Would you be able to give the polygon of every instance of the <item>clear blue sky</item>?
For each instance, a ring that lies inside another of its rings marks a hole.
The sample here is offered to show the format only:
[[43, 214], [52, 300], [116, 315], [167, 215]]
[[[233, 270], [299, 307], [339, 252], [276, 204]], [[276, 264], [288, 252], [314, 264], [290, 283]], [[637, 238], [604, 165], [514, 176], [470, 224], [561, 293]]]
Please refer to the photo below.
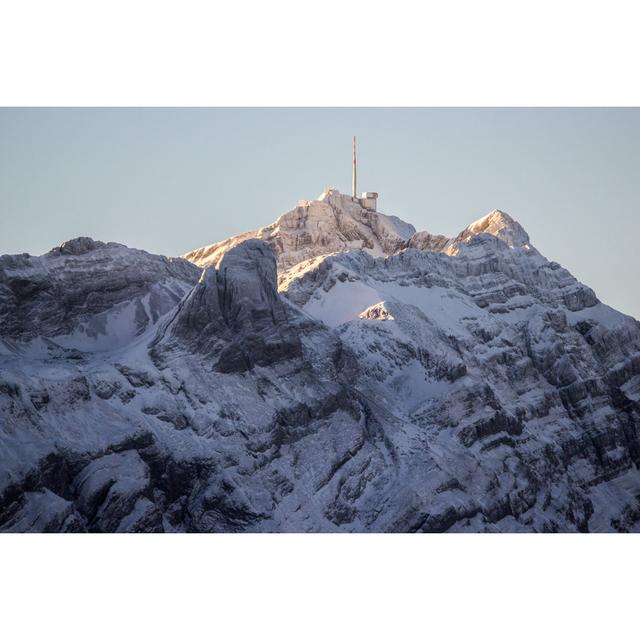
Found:
[[301, 199], [317, 197], [326, 185], [350, 192], [352, 134], [359, 137], [359, 189], [380, 192], [379, 210], [400, 216], [420, 230], [452, 235], [495, 207], [508, 212], [527, 229], [535, 246], [550, 259], [556, 260], [592, 287], [603, 301], [640, 319], [640, 298], [637, 280], [640, 268], [640, 109], [404, 109], [368, 108], [300, 109], [0, 109], [0, 252], [40, 254], [67, 239], [81, 235], [118, 242], [171, 256], [269, 223]]

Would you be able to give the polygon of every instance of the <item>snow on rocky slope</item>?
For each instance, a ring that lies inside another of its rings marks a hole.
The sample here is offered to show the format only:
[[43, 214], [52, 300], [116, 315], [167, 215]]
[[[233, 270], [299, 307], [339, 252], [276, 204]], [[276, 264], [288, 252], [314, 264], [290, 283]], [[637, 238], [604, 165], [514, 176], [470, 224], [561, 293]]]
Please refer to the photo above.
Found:
[[77, 238], [61, 244], [42, 257], [32, 257], [27, 254], [0, 257], [0, 310], [1, 336], [12, 338], [56, 338], [57, 344], [68, 348], [110, 349], [129, 341], [174, 306], [197, 281], [200, 270], [187, 261], [156, 256], [114, 243], [95, 242], [89, 238]]
[[349, 198], [329, 190], [322, 199], [299, 206], [268, 227], [188, 254], [204, 271], [180, 259], [172, 260], [115, 245], [77, 239], [40, 258], [5, 256], [0, 261], [0, 531], [636, 531], [640, 529], [640, 323], [600, 303], [593, 292], [556, 263], [547, 261], [530, 243], [525, 230], [508, 215], [496, 210], [452, 239], [419, 232], [399, 220], [362, 209]]
[[[408, 474], [419, 474], [422, 464], [414, 457], [429, 455], [439, 470], [421, 478], [411, 489], [425, 497], [422, 508], [413, 507], [401, 524], [394, 519], [391, 528], [418, 530], [499, 530], [528, 531], [637, 529], [640, 516], [639, 431], [640, 323], [600, 303], [592, 292], [557, 264], [548, 262], [530, 245], [513, 248], [493, 236], [479, 235], [460, 243], [454, 256], [410, 249], [388, 258], [374, 258], [359, 252], [332, 256], [287, 285], [285, 294], [309, 315], [331, 325], [358, 360], [361, 372], [357, 387], [381, 404], [404, 424], [401, 433], [391, 437]], [[624, 477], [621, 485], [607, 481]]]

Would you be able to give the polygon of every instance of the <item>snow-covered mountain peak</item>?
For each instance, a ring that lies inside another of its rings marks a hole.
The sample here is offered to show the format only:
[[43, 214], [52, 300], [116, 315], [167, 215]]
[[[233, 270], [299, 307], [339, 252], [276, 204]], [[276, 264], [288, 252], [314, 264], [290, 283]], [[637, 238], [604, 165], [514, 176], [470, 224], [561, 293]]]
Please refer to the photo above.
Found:
[[[283, 214], [272, 224], [187, 253], [183, 257], [201, 268], [219, 264], [221, 259], [230, 249], [249, 239], [257, 239], [269, 243], [275, 252], [280, 283], [291, 279], [290, 271], [294, 268], [298, 275], [318, 259], [331, 254], [362, 250], [374, 257], [386, 257], [408, 248], [443, 253], [451, 256], [458, 255], [463, 245], [466, 251], [492, 251], [508, 248], [529, 248], [529, 236], [520, 224], [505, 212], [496, 209], [471, 224], [454, 237], [432, 234], [426, 231], [417, 232], [412, 225], [393, 215], [387, 215], [364, 207], [359, 200], [328, 186], [315, 200], [299, 200], [297, 206]], [[466, 248], [475, 238], [484, 234], [495, 237], [503, 243], [473, 243], [473, 247]]]
[[492, 236], [503, 242], [505, 245], [488, 244], [484, 249], [492, 251], [499, 246], [506, 246], [512, 249], [521, 247], [530, 248], [529, 236], [521, 225], [506, 213], [498, 209], [494, 209], [489, 213], [468, 226], [455, 237], [451, 238], [441, 235], [434, 235], [426, 231], [416, 232], [408, 242], [407, 247], [425, 251], [444, 253], [450, 256], [458, 255], [462, 247], [467, 245], [478, 236], [487, 235]]
[[415, 227], [394, 216], [390, 216], [365, 208], [356, 200], [333, 189], [326, 189], [317, 200], [300, 200], [297, 206], [283, 214], [271, 225], [236, 236], [222, 242], [202, 247], [182, 256], [201, 267], [218, 264], [221, 258], [228, 250], [246, 240], [252, 238], [267, 241], [274, 250], [280, 270], [285, 270], [303, 261], [323, 255], [354, 250], [364, 250], [375, 256], [388, 255], [406, 246], [409, 240], [415, 233]]
[[472, 237], [484, 233], [495, 236], [506, 243], [511, 248], [528, 245], [530, 241], [528, 235], [524, 229], [519, 223], [506, 213], [498, 209], [495, 209], [488, 214], [477, 220], [470, 225], [460, 234], [456, 240], [467, 241]]

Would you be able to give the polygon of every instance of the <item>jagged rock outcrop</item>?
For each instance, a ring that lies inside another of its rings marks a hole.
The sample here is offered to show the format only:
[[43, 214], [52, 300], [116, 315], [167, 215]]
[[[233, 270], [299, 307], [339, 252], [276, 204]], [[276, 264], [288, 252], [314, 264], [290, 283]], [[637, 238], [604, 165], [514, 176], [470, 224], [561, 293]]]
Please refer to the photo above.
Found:
[[413, 235], [408, 242], [407, 248], [412, 248], [424, 251], [439, 252], [444, 251], [451, 241], [451, 239], [442, 235], [434, 235], [424, 231], [420, 231]]
[[[278, 295], [276, 264], [274, 253], [269, 245], [259, 240], [248, 240], [232, 248], [222, 259], [218, 269], [211, 267], [205, 269], [199, 281], [181, 306], [164, 333], [174, 339], [174, 345], [214, 359], [218, 370], [226, 373], [247, 371], [256, 366], [268, 366], [279, 361], [303, 356], [298, 325], [288, 320], [293, 312]], [[161, 354], [167, 340], [156, 342], [154, 353]]]

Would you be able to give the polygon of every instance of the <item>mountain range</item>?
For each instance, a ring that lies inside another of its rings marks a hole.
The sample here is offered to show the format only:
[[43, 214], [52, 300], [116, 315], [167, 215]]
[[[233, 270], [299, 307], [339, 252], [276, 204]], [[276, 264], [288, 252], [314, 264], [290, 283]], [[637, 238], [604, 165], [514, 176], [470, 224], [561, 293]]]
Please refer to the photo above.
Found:
[[537, 250], [518, 221], [496, 209], [452, 238], [417, 230], [398, 218], [364, 208], [358, 201], [329, 188], [316, 200], [304, 200], [268, 226], [171, 258], [87, 238], [75, 238], [39, 257], [23, 254], [0, 257], [0, 531], [185, 532], [570, 532], [640, 531], [640, 323], [600, 302], [592, 290]]

